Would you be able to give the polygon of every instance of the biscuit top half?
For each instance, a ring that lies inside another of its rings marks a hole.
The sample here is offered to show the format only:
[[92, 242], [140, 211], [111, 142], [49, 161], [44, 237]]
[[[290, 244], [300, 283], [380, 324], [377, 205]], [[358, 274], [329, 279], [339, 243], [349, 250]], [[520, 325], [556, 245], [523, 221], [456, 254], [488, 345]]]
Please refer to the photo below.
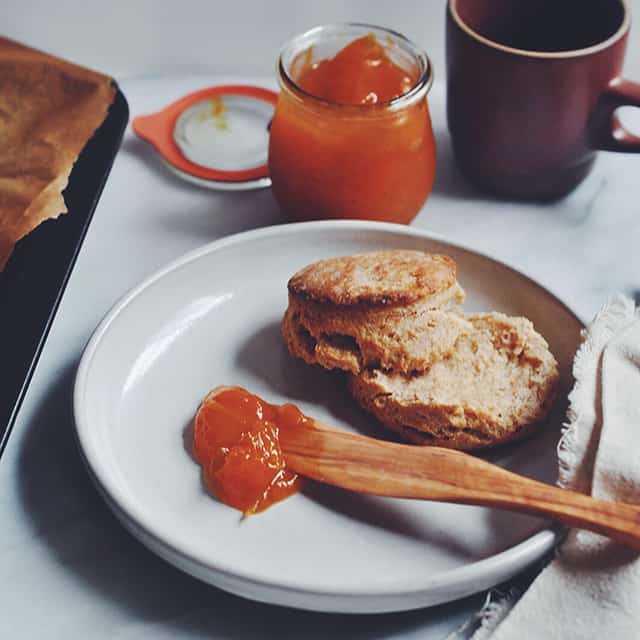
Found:
[[320, 303], [328, 303], [340, 306], [371, 305], [406, 305], [436, 296], [456, 286], [456, 262], [446, 255], [434, 254], [411, 250], [386, 250], [323, 260], [312, 264], [299, 271], [289, 280], [288, 287], [290, 294]]

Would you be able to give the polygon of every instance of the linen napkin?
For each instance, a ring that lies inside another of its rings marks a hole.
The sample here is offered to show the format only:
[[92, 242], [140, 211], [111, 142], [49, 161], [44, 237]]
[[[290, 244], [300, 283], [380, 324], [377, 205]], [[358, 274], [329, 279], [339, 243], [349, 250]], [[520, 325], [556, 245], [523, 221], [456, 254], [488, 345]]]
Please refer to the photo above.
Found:
[[[609, 300], [583, 335], [584, 340], [574, 360], [575, 386], [569, 397], [568, 421], [558, 449], [559, 485], [606, 500], [640, 504], [640, 312], [630, 299], [617, 294]], [[512, 593], [496, 601], [490, 597], [480, 616], [480, 624], [472, 640], [589, 640], [593, 639], [632, 640], [640, 638], [640, 554], [599, 535], [581, 530], [570, 530], [552, 562], [542, 571], [518, 602]]]

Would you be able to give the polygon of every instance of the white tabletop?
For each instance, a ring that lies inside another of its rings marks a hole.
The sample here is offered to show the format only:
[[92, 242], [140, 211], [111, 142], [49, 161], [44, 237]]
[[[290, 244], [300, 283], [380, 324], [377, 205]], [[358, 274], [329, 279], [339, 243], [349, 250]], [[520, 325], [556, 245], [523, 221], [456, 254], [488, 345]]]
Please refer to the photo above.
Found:
[[[327, 638], [443, 638], [478, 606], [482, 594], [458, 603], [410, 613], [380, 616], [330, 616], [276, 608], [244, 601], [194, 580], [158, 559], [123, 530], [90, 483], [73, 439], [70, 397], [73, 377], [83, 346], [100, 318], [127, 289], [168, 261], [193, 248], [227, 234], [283, 221], [269, 191], [221, 194], [186, 185], [170, 175], [147, 145], [128, 130], [107, 184], [12, 435], [0, 464], [0, 580], [4, 586], [0, 603], [0, 637], [101, 638]], [[83, 2], [47, 7], [43, 3], [9, 0], [5, 34], [117, 75], [133, 115], [148, 112], [193, 89], [242, 76], [243, 81], [269, 83], [277, 46], [293, 33], [314, 24], [356, 18], [401, 29], [429, 49], [441, 79], [444, 75], [443, 2], [397, 3], [327, 2], [304, 6], [290, 2], [179, 3], [179, 7], [166, 8], [150, 2], [129, 2], [100, 17]], [[583, 317], [588, 319], [614, 290], [640, 296], [640, 180], [640, 156], [602, 153], [591, 176], [571, 196], [550, 205], [528, 205], [494, 200], [471, 189], [454, 169], [444, 118], [444, 86], [437, 83], [430, 98], [438, 144], [438, 173], [434, 192], [414, 224], [506, 260], [546, 285]], [[640, 80], [640, 57], [633, 48], [633, 35], [626, 70]], [[175, 28], [178, 39], [165, 47], [170, 30]]]

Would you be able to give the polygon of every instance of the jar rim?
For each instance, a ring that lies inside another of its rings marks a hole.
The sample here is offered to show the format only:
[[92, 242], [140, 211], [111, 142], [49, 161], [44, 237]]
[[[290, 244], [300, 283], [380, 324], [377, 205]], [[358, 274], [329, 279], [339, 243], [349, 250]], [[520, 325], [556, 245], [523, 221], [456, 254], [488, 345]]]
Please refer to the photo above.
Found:
[[[280, 51], [277, 62], [276, 69], [280, 84], [301, 98], [307, 99], [321, 105], [354, 111], [360, 113], [367, 112], [371, 113], [383, 110], [387, 111], [405, 107], [423, 98], [429, 91], [433, 83], [434, 72], [432, 63], [426, 52], [419, 47], [401, 33], [387, 28], [366, 23], [353, 22], [327, 24], [315, 27], [295, 36], [285, 43]], [[418, 65], [420, 73], [417, 79], [409, 90], [402, 94], [391, 99], [371, 104], [352, 104], [336, 102], [313, 94], [300, 87], [287, 71], [284, 61], [285, 56], [294, 46], [302, 51], [311, 47], [320, 35], [346, 35], [349, 30], [363, 30], [363, 36], [366, 31], [379, 35], [391, 37], [394, 44], [401, 46], [404, 51], [412, 56]]]

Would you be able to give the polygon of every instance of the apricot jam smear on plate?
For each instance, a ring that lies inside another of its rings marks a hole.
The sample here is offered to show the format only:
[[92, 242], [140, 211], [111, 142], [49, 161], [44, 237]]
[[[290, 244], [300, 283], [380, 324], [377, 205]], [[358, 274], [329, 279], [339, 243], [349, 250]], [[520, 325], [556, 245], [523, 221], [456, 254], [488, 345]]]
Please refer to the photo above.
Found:
[[196, 460], [202, 467], [205, 481], [209, 490], [224, 503], [241, 511], [246, 515], [259, 512], [301, 490], [302, 478], [287, 469], [279, 440], [280, 428], [308, 426], [309, 421], [293, 404], [273, 405], [239, 387], [218, 387], [210, 392], [202, 402], [195, 419], [193, 443], [193, 453]]

